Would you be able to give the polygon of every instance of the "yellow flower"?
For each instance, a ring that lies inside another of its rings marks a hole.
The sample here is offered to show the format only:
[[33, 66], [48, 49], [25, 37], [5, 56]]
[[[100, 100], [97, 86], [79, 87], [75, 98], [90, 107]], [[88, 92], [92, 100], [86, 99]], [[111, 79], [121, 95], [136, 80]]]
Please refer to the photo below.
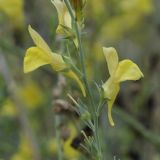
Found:
[[[65, 3], [63, 2], [65, 1], [55, 0], [51, 0], [51, 1], [54, 5], [57, 11], [58, 15], [59, 22], [58, 26], [56, 30], [57, 31], [55, 32], [63, 37], [70, 39], [72, 39], [76, 47], [78, 48], [78, 42], [72, 27], [72, 19], [67, 7]], [[74, 10], [72, 10], [73, 14], [75, 14]]]
[[57, 146], [57, 139], [55, 138], [53, 138], [49, 140], [47, 144], [47, 146], [49, 153], [52, 153], [50, 154], [55, 155], [57, 152], [58, 151]]
[[[111, 41], [118, 41], [124, 34], [129, 32], [136, 28], [138, 26], [142, 25], [143, 21], [144, 18], [152, 13], [154, 9], [152, 0], [123, 0], [115, 3], [115, 4], [119, 9], [121, 13], [121, 14], [115, 12], [115, 14], [109, 18], [108, 19], [102, 26], [100, 37], [103, 37], [103, 35], [107, 35], [107, 38]], [[105, 2], [101, 4], [103, 5]], [[97, 7], [97, 5], [94, 6]], [[106, 13], [109, 14], [109, 12]], [[106, 37], [105, 38], [106, 40]]]
[[0, 0], [0, 12], [2, 12], [8, 16], [9, 18], [9, 19], [13, 25], [13, 26], [17, 28], [18, 27], [22, 27], [24, 24], [24, 15], [23, 8], [24, 4], [23, 0]]
[[29, 25], [29, 32], [36, 46], [32, 47], [31, 47], [28, 49], [27, 50], [24, 59], [24, 73], [27, 73], [32, 71], [40, 67], [41, 66], [48, 64], [50, 64], [55, 71], [60, 71], [64, 73], [64, 74], [77, 82], [84, 96], [86, 96], [85, 90], [83, 85], [79, 78], [78, 77], [69, 67], [64, 61], [61, 55], [56, 53], [53, 53], [47, 44], [39, 34], [33, 29]]
[[31, 110], [37, 109], [41, 104], [43, 104], [44, 101], [42, 100], [44, 100], [43, 97], [44, 96], [42, 91], [38, 85], [34, 82], [30, 80], [28, 81], [26, 81], [24, 85], [20, 87], [19, 88], [19, 96], [20, 94], [23, 101], [26, 105], [27, 108]]
[[20, 141], [17, 152], [11, 157], [11, 160], [23, 160], [21, 159], [26, 160], [33, 159], [33, 151], [31, 149], [31, 145], [28, 140], [27, 137], [26, 137], [22, 135], [21, 134]]
[[69, 124], [70, 134], [69, 138], [65, 141], [64, 142], [63, 146], [65, 158], [69, 160], [78, 160], [80, 155], [79, 151], [78, 150], [73, 148], [71, 145], [71, 144], [73, 140], [77, 134], [77, 130], [73, 124]]
[[[77, 130], [75, 126], [73, 124], [69, 123], [67, 127], [68, 130], [69, 128], [69, 138], [68, 136], [66, 140], [62, 140], [62, 145], [64, 156], [66, 160], [78, 160], [80, 156], [80, 153], [78, 149], [73, 148], [71, 144], [72, 144], [73, 139], [77, 136]], [[55, 155], [57, 152], [58, 151], [57, 140], [56, 138], [52, 138], [54, 139], [50, 139], [48, 145], [48, 149], [51, 154], [52, 152], [52, 155]]]
[[15, 105], [12, 101], [11, 99], [7, 98], [4, 103], [0, 109], [0, 116], [2, 116], [15, 117], [17, 115], [17, 111]]
[[[52, 2], [54, 5], [56, 9], [58, 14], [59, 24], [56, 31], [58, 34], [66, 35], [67, 34], [68, 34], [72, 34], [68, 32], [72, 30], [69, 29], [72, 29], [72, 22], [71, 17], [67, 8], [64, 2], [59, 0], [52, 0]], [[68, 36], [70, 35], [67, 35]]]
[[142, 77], [144, 77], [143, 74], [137, 65], [130, 60], [128, 59], [123, 60], [119, 62], [117, 53], [115, 49], [111, 47], [109, 48], [105, 48], [104, 46], [103, 51], [106, 58], [107, 63], [110, 76], [110, 78], [103, 84], [104, 94], [104, 98], [107, 98], [108, 100], [108, 115], [109, 121], [112, 126], [114, 126], [114, 124], [111, 113], [113, 104], [119, 91], [120, 87], [120, 82], [122, 82], [128, 80], [137, 80], [141, 78]]

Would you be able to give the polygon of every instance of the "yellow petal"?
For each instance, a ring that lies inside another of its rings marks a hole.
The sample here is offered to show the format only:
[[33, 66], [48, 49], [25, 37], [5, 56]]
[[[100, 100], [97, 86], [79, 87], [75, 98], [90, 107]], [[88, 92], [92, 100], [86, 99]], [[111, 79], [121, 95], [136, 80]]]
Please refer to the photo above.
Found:
[[[41, 49], [41, 56], [37, 55], [34, 55], [39, 57], [39, 61], [41, 61], [41, 59], [44, 63], [44, 59], [46, 60], [47, 58], [47, 64], [51, 64], [53, 68], [55, 71], [59, 71], [65, 69], [67, 66], [64, 61], [61, 55], [54, 53], [53, 53], [47, 44], [39, 34], [30, 26], [29, 27], [29, 32], [34, 42], [37, 46], [38, 49], [39, 47], [39, 52]], [[32, 54], [32, 58], [33, 56], [33, 55]], [[31, 60], [34, 61], [33, 59]], [[43, 55], [42, 53], [43, 51]], [[37, 51], [36, 52], [37, 54]]]
[[103, 47], [103, 51], [106, 58], [107, 63], [110, 75], [113, 75], [117, 68], [118, 64], [118, 56], [116, 50], [112, 47], [108, 47], [110, 48]]
[[59, 71], [63, 70], [68, 67], [67, 66], [63, 59], [61, 55], [54, 53], [51, 52], [47, 54], [47, 52], [45, 52], [41, 49], [37, 47], [30, 47], [26, 52], [24, 60], [24, 73], [26, 73], [34, 70], [40, 67], [41, 66], [48, 64], [50, 64], [55, 71]]
[[64, 61], [61, 55], [56, 53], [51, 53], [51, 65], [55, 71], [59, 71], [63, 70], [67, 68], [67, 65]]
[[[108, 116], [109, 122], [111, 126], [114, 126], [115, 124], [112, 117], [112, 110], [113, 104], [115, 100], [115, 99], [110, 99], [112, 100], [108, 100], [107, 105], [108, 103]], [[114, 97], [116, 98], [116, 96]], [[117, 92], [117, 94], [118, 94], [118, 93]]]
[[58, 15], [59, 22], [60, 24], [64, 24], [64, 15], [66, 8], [65, 4], [63, 4], [65, 3], [59, 0], [51, 0], [55, 7], [57, 11]]
[[86, 94], [85, 89], [81, 81], [78, 77], [74, 72], [70, 70], [70, 71], [64, 73], [65, 75], [74, 80], [77, 82], [81, 90], [84, 97], [86, 97]]
[[38, 47], [43, 50], [47, 53], [51, 52], [51, 50], [47, 44], [39, 34], [38, 32], [37, 32], [29, 25], [28, 29], [31, 36], [33, 40], [37, 47]]
[[57, 11], [58, 15], [59, 23], [59, 27], [58, 25], [57, 31], [61, 30], [62, 29], [61, 25], [63, 25], [67, 27], [71, 28], [71, 17], [65, 4], [65, 3], [59, 0], [52, 0], [52, 2], [54, 5]]
[[137, 65], [130, 60], [126, 60], [128, 59], [121, 61], [118, 65], [118, 67], [115, 74], [115, 78], [117, 82], [121, 82], [127, 80], [137, 80], [144, 76], [143, 74]]
[[71, 24], [71, 17], [69, 12], [68, 11], [67, 9], [64, 15], [64, 25], [70, 28], [72, 27]]
[[52, 63], [51, 62], [50, 59], [44, 51], [37, 47], [29, 47], [31, 48], [27, 49], [24, 59], [24, 73], [30, 72], [36, 69], [41, 66], [48, 64]]
[[112, 127], [113, 125], [114, 127], [114, 122], [112, 118], [112, 107], [118, 93], [120, 88], [119, 85], [119, 83], [115, 83], [113, 80], [115, 79], [109, 78], [103, 86], [102, 86], [104, 90], [104, 97], [107, 98], [108, 98], [108, 115], [109, 121]]
[[78, 134], [77, 131], [76, 127], [72, 124], [69, 124], [68, 129], [70, 130], [70, 134], [67, 140], [65, 142], [64, 140], [63, 146], [65, 158], [69, 160], [78, 160], [80, 155], [80, 152], [76, 149], [71, 146], [73, 145], [71, 145], [73, 140], [77, 135]]

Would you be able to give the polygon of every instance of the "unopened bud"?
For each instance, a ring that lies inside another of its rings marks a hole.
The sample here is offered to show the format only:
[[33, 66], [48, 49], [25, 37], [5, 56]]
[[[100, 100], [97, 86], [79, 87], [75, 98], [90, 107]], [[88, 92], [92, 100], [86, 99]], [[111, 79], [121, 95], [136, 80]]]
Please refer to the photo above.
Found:
[[70, 0], [72, 6], [75, 12], [76, 16], [76, 20], [80, 22], [82, 21], [83, 17], [83, 13], [82, 13], [84, 6], [85, 2], [84, 4], [84, 0]]

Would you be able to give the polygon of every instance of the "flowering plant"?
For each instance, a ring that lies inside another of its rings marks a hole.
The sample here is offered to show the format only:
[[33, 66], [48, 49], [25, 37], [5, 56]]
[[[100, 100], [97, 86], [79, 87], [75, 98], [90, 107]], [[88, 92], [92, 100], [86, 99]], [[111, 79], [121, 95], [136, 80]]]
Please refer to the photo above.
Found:
[[[105, 48], [104, 46], [103, 49], [104, 55], [106, 59], [110, 76], [108, 80], [102, 85], [97, 85], [98, 90], [100, 94], [98, 102], [93, 97], [93, 89], [90, 83], [87, 78], [86, 68], [85, 64], [84, 51], [82, 41], [82, 31], [84, 27], [83, 14], [82, 15], [85, 4], [86, 3], [82, 0], [62, 0], [51, 0], [57, 10], [59, 23], [56, 32], [66, 39], [65, 43], [72, 42], [76, 48], [77, 56], [79, 60], [80, 67], [75, 64], [72, 56], [65, 54], [60, 54], [53, 52], [47, 44], [39, 34], [29, 25], [29, 32], [36, 46], [27, 49], [24, 60], [24, 72], [26, 73], [34, 70], [38, 68], [49, 63], [54, 70], [76, 81], [78, 85], [81, 90], [83, 96], [77, 100], [72, 96], [72, 93], [68, 95], [76, 107], [75, 109], [79, 115], [81, 122], [87, 126], [92, 133], [88, 135], [83, 129], [82, 132], [82, 141], [80, 145], [85, 151], [89, 155], [90, 159], [102, 160], [103, 158], [102, 144], [101, 143], [99, 129], [99, 121], [101, 114], [102, 108], [107, 101], [108, 109], [108, 116], [111, 126], [114, 126], [114, 124], [111, 113], [114, 102], [118, 93], [120, 89], [120, 83], [127, 80], [137, 80], [144, 76], [143, 74], [137, 65], [128, 59], [123, 60], [119, 62], [117, 53], [115, 49], [111, 47]], [[62, 150], [59, 154], [59, 160], [63, 159], [63, 148], [66, 150], [66, 145], [63, 146], [58, 148]], [[73, 160], [77, 159], [77, 157], [72, 157]]]

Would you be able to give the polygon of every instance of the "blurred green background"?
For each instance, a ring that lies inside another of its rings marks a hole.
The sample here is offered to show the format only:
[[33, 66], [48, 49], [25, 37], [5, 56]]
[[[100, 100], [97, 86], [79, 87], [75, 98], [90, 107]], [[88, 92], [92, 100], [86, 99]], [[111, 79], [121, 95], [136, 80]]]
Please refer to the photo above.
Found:
[[[116, 125], [113, 129], [108, 123], [105, 111], [101, 119], [104, 137], [103, 141], [105, 146], [104, 154], [108, 160], [160, 160], [160, 76], [160, 0], [155, 0], [88, 0], [84, 10], [85, 20], [85, 25], [83, 37], [83, 43], [86, 53], [85, 57], [88, 77], [91, 83], [105, 81], [109, 77], [106, 62], [102, 51], [102, 47], [115, 47], [119, 54], [120, 59], [129, 58], [138, 64], [145, 76], [142, 80], [135, 82], [129, 82], [122, 84], [122, 88], [115, 103], [113, 116], [115, 120]], [[63, 47], [63, 41], [55, 33], [58, 24], [56, 11], [50, 0], [0, 0], [0, 160], [56, 160], [55, 131], [55, 119], [53, 107], [54, 99], [53, 91], [57, 84], [57, 75], [47, 66], [28, 74], [23, 74], [23, 59], [26, 49], [32, 45], [33, 43], [28, 33], [28, 25], [31, 24], [33, 28], [39, 32], [51, 47], [55, 50], [61, 50]], [[65, 87], [65, 91], [60, 98], [65, 99], [67, 91], [72, 87]], [[77, 94], [75, 84], [67, 81], [67, 86], [72, 86]]]

